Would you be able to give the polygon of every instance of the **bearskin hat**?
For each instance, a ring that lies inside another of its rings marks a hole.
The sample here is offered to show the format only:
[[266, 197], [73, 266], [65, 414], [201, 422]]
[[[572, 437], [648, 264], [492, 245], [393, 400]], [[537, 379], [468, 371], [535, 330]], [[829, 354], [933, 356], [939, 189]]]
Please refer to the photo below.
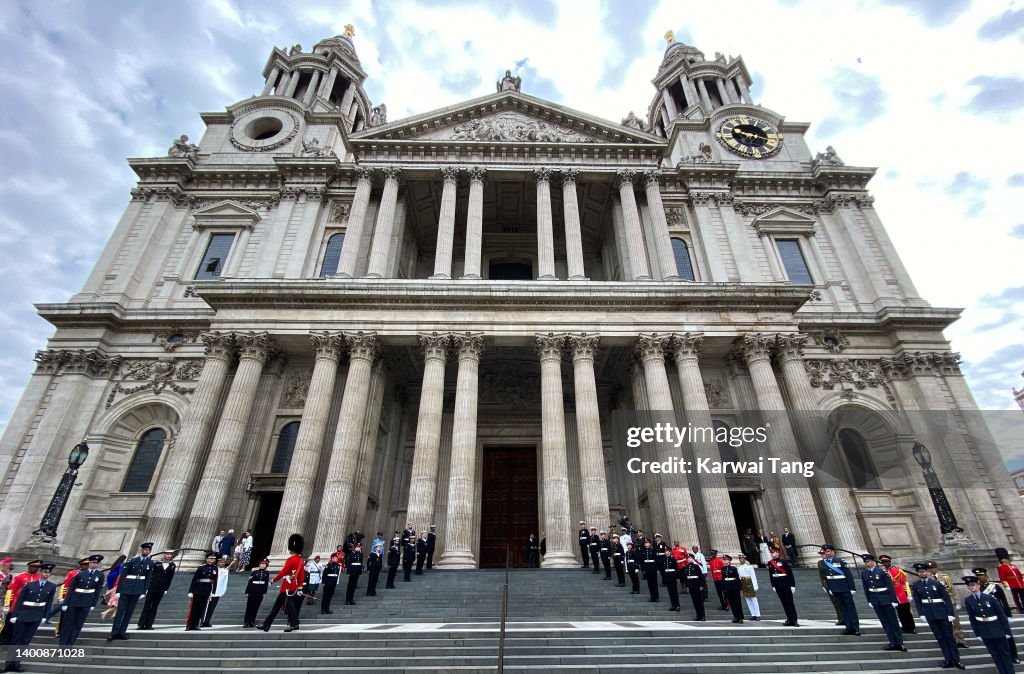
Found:
[[302, 535], [294, 532], [288, 539], [288, 551], [294, 554], [302, 554], [304, 549], [304, 539]]
[[1007, 549], [999, 547], [1001, 548], [995, 548], [994, 552], [997, 560], [1005, 559], [1009, 559], [1009, 553]]

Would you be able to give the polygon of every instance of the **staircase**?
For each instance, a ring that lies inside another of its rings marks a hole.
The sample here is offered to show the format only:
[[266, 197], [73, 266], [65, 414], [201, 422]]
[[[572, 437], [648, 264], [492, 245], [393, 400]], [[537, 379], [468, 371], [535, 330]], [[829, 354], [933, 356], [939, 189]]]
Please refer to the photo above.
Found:
[[[184, 633], [189, 573], [179, 573], [161, 605], [155, 631], [134, 631], [143, 602], [136, 611], [128, 641], [106, 642], [110, 627], [94, 611], [76, 646], [86, 649], [85, 658], [59, 660], [25, 659], [26, 671], [72, 674], [145, 671], [150, 674], [243, 672], [499, 672], [499, 648], [503, 648], [503, 671], [507, 672], [590, 671], [704, 673], [723, 666], [739, 666], [743, 672], [940, 672], [941, 654], [926, 625], [919, 621], [917, 635], [905, 635], [908, 653], [882, 651], [886, 638], [861, 594], [857, 599], [863, 637], [842, 636], [826, 594], [820, 589], [816, 570], [797, 570], [797, 606], [802, 627], [783, 627], [784, 615], [762, 569], [758, 573], [762, 621], [733, 625], [730, 612], [720, 612], [713, 589], [707, 605], [707, 623], [694, 622], [689, 595], [681, 595], [682, 613], [670, 612], [663, 587], [659, 603], [650, 603], [643, 580], [639, 596], [622, 587], [584, 570], [513, 570], [509, 574], [506, 632], [503, 644], [498, 639], [505, 571], [444, 571], [435, 569], [404, 584], [400, 573], [394, 590], [383, 589], [383, 576], [375, 597], [365, 597], [366, 579], [362, 576], [355, 607], [344, 606], [344, 579], [332, 604], [333, 615], [320, 615], [319, 604], [302, 607], [300, 631], [286, 633], [283, 613], [269, 633], [240, 627], [245, 603], [243, 592], [248, 574], [234, 574], [213, 618], [214, 628]], [[995, 671], [986, 649], [971, 633], [964, 614], [969, 649], [961, 650], [962, 661], [971, 671]], [[42, 626], [33, 647], [54, 646], [51, 627]], [[260, 620], [268, 613], [274, 595], [268, 595], [259, 613]], [[1024, 629], [1015, 629], [1018, 641], [1024, 646]]]

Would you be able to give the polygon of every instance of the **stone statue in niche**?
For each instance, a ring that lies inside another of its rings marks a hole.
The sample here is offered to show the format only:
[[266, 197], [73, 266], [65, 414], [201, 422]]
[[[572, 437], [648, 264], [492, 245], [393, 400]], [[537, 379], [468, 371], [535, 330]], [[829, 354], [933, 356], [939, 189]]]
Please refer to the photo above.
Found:
[[293, 370], [288, 378], [284, 393], [283, 407], [292, 409], [303, 408], [308, 394], [309, 384], [312, 374], [312, 369], [306, 369], [304, 370]]
[[502, 80], [496, 83], [497, 92], [510, 91], [508, 90], [517, 91], [521, 91], [521, 78], [517, 76], [512, 76], [511, 71], [507, 69], [505, 75]]
[[726, 408], [730, 406], [728, 397], [725, 387], [721, 379], [714, 379], [704, 382], [705, 392], [710, 408]]
[[190, 137], [183, 133], [180, 137], [174, 140], [172, 145], [168, 150], [168, 157], [180, 157], [184, 158], [197, 159], [199, 150], [199, 146], [188, 142]]
[[387, 123], [387, 109], [385, 104], [381, 103], [381, 104], [372, 108], [369, 123], [369, 127], [376, 127]]

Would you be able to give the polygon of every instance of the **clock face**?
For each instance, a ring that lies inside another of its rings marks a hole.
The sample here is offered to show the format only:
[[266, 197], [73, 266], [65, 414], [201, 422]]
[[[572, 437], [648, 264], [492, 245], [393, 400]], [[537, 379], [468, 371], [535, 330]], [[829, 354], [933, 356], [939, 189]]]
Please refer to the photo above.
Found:
[[718, 141], [737, 154], [756, 159], [765, 158], [774, 154], [781, 148], [783, 137], [773, 125], [763, 120], [750, 116], [741, 115], [724, 120], [715, 135]]

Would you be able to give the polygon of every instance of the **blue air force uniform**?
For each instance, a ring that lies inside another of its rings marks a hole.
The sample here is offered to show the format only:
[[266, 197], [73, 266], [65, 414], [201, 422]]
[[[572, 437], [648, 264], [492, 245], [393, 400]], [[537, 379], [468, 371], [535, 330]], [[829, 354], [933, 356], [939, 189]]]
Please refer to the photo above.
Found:
[[[8, 671], [21, 671], [20, 659], [15, 659], [15, 649], [20, 646], [29, 646], [42, 620], [50, 614], [50, 607], [58, 586], [51, 582], [40, 578], [29, 582], [21, 589], [16, 602], [11, 609], [10, 618], [13, 623], [13, 632], [8, 653], [9, 659], [6, 664]], [[53, 570], [54, 564], [42, 564], [40, 570]]]
[[[865, 568], [861, 570], [861, 578], [862, 584], [868, 604], [873, 608], [884, 630], [889, 642], [888, 650], [903, 650], [903, 637], [895, 607], [898, 601], [891, 575], [882, 567], [876, 564], [872, 569]], [[874, 560], [872, 556], [865, 556], [865, 561]]]
[[[1015, 671], [1010, 646], [1011, 629], [1008, 618], [999, 601], [979, 588], [977, 592], [968, 594], [964, 602], [972, 627], [975, 633], [984, 643], [993, 659], [999, 674], [1011, 674]], [[979, 582], [975, 576], [967, 576], [962, 579], [969, 585]]]
[[[69, 647], [74, 645], [83, 627], [89, 612], [97, 605], [105, 587], [105, 573], [95, 569], [85, 569], [79, 571], [72, 580], [69, 586], [60, 610], [64, 612], [58, 637], [58, 643], [62, 646]], [[98, 555], [91, 558], [101, 562], [102, 557]]]
[[124, 639], [134, 611], [140, 598], [146, 595], [152, 579], [153, 563], [149, 553], [152, 548], [152, 543], [144, 543], [139, 547], [142, 553], [124, 562], [118, 578], [117, 592], [120, 596], [109, 639]]
[[[952, 664], [961, 668], [957, 646], [953, 635], [951, 618], [955, 615], [954, 605], [950, 596], [944, 585], [936, 579], [930, 577], [926, 579], [920, 579], [912, 584], [912, 592], [918, 615], [925, 618], [935, 637], [943, 654], [944, 664]], [[923, 570], [919, 564], [915, 564], [915, 570]]]
[[[853, 596], [856, 590], [853, 572], [844, 560], [834, 557], [830, 559], [821, 559], [818, 564], [826, 588], [830, 595], [835, 598], [846, 628], [846, 634], [852, 634], [859, 635], [859, 620]], [[822, 546], [826, 551], [832, 550], [831, 546]]]

